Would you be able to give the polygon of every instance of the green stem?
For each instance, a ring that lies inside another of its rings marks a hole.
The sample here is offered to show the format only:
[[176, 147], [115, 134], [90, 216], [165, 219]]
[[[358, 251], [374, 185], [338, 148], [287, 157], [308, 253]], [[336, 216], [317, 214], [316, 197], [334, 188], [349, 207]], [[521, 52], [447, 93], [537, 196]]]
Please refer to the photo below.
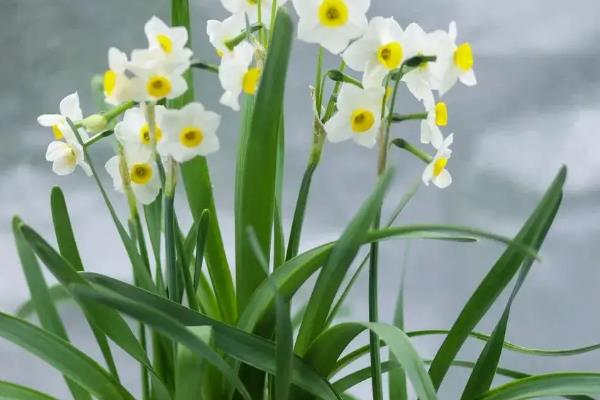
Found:
[[102, 114], [107, 121], [107, 122], [111, 122], [112, 120], [120, 115], [129, 109], [135, 106], [137, 103], [133, 101], [129, 101], [121, 104], [103, 113]]
[[99, 141], [104, 138], [112, 136], [115, 132], [112, 130], [109, 130], [102, 132], [95, 135], [90, 138], [84, 143], [84, 147], [88, 147]]
[[395, 113], [392, 114], [392, 122], [396, 123], [399, 122], [407, 121], [412, 120], [426, 120], [428, 117], [428, 113], [424, 112], [426, 113], [419, 113], [407, 114], [403, 115]]
[[301, 234], [313, 175], [319, 164], [324, 145], [325, 137], [325, 133], [322, 128], [320, 118], [323, 88], [322, 81], [322, 71], [323, 49], [319, 46], [319, 51], [317, 56], [314, 99], [317, 115], [314, 116], [313, 129], [313, 141], [308, 163], [303, 176], [296, 203], [288, 244], [286, 255], [286, 261], [298, 255]]
[[[394, 85], [392, 97], [389, 108], [389, 112], [385, 116], [385, 97], [382, 103], [382, 122], [379, 141], [379, 152], [377, 168], [377, 175], [380, 176], [384, 173], [387, 167], [387, 155], [389, 147], [389, 139], [392, 117], [400, 81], [400, 79], [396, 79]], [[378, 274], [379, 242], [373, 242], [370, 249], [369, 266], [369, 322], [378, 322], [379, 317], [378, 308]], [[380, 346], [379, 338], [372, 330], [370, 333], [370, 350], [373, 400], [383, 400], [383, 393], [381, 371]], [[381, 219], [381, 207], [377, 213], [373, 226], [375, 230], [380, 227]], [[389, 74], [384, 85], [387, 89], [390, 80]]]
[[413, 145], [402, 138], [397, 138], [392, 141], [392, 144], [399, 148], [403, 149], [407, 151], [415, 156], [424, 162], [428, 164], [433, 160], [433, 157], [429, 154]]
[[205, 70], [216, 73], [220, 72], [219, 71], [219, 66], [214, 64], [207, 63], [199, 60], [192, 60], [191, 64], [191, 68], [195, 68]]
[[174, 173], [175, 166], [172, 160], [168, 160], [166, 167], [166, 177], [164, 203], [164, 220], [166, 263], [167, 286], [169, 299], [175, 302], [178, 302], [177, 262], [176, 257], [176, 239], [174, 207]]

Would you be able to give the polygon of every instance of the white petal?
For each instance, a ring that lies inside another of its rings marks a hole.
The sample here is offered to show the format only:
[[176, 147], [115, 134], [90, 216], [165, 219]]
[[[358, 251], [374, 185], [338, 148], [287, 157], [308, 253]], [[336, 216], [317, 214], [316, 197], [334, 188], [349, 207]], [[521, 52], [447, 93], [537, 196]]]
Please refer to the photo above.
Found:
[[38, 116], [37, 120], [40, 125], [46, 127], [50, 127], [54, 125], [62, 124], [64, 122], [64, 118], [62, 115], [56, 114], [46, 114]]
[[327, 134], [327, 138], [330, 142], [335, 143], [343, 141], [352, 138], [353, 135], [349, 124], [350, 116], [346, 114], [338, 112], [325, 124], [325, 130]]
[[115, 47], [111, 47], [108, 53], [108, 57], [109, 69], [117, 73], [124, 73], [128, 63], [127, 55]]
[[426, 166], [422, 175], [422, 179], [425, 185], [428, 186], [433, 177], [434, 163], [432, 162]]
[[113, 182], [113, 186], [116, 191], [123, 192], [123, 183], [120, 172], [120, 162], [119, 157], [120, 156], [116, 155], [111, 158], [105, 163], [105, 169], [111, 177]]
[[172, 99], [180, 96], [183, 94], [187, 91], [187, 83], [183, 77], [179, 75], [174, 75], [170, 77], [172, 86], [171, 91], [167, 97], [168, 99]]
[[83, 119], [82, 112], [80, 106], [79, 97], [77, 92], [74, 92], [61, 100], [60, 105], [60, 111], [62, 115], [69, 118], [74, 122]]
[[231, 108], [235, 111], [240, 111], [239, 96], [241, 91], [236, 93], [235, 93], [231, 91], [227, 91], [225, 92], [224, 92], [220, 99], [220, 103], [227, 106]]
[[432, 179], [433, 183], [439, 188], [442, 189], [449, 187], [452, 182], [452, 178], [450, 173], [445, 169], [439, 174], [441, 175], [437, 176]]
[[57, 175], [61, 176], [68, 175], [74, 172], [74, 171], [78, 163], [73, 162], [72, 158], [64, 157], [58, 159], [53, 162], [52, 169]]
[[361, 133], [359, 134], [355, 134], [353, 135], [353, 139], [356, 143], [360, 145], [368, 148], [372, 148], [376, 145], [377, 141], [377, 130], [371, 130], [368, 132]]
[[350, 44], [343, 54], [343, 59], [349, 67], [357, 71], [365, 71], [368, 63], [375, 55], [377, 51], [377, 42], [372, 39], [363, 37]]
[[471, 87], [477, 85], [477, 80], [473, 69], [463, 73], [459, 76], [460, 81], [465, 85]]
[[65, 142], [59, 141], [53, 141], [48, 145], [45, 157], [47, 161], [54, 161], [64, 157], [69, 154], [70, 154], [71, 150], [69, 146]]

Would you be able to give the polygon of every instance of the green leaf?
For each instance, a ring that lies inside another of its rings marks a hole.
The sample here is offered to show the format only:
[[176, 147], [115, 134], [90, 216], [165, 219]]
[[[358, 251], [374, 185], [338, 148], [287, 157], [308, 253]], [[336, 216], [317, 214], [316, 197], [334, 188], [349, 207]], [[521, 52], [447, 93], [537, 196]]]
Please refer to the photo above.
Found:
[[253, 292], [267, 276], [257, 261], [246, 236], [247, 228], [252, 227], [256, 233], [262, 253], [270, 256], [276, 193], [278, 140], [283, 109], [285, 82], [292, 42], [293, 24], [289, 14], [283, 9], [279, 9], [276, 16], [273, 34], [262, 75], [261, 81], [257, 91], [249, 130], [243, 132], [240, 142], [236, 170], [235, 226], [236, 238], [236, 283], [238, 307], [242, 311]]
[[[66, 290], [62, 285], [59, 284], [48, 287], [48, 294], [51, 302], [55, 304], [68, 300], [73, 300], [71, 296], [67, 290]], [[29, 299], [20, 305], [16, 310], [15, 315], [19, 318], [26, 319], [36, 312], [36, 308], [33, 299]]]
[[51, 195], [51, 210], [55, 233], [61, 255], [70, 262], [77, 271], [83, 270], [83, 265], [77, 246], [73, 232], [63, 192], [60, 188], [56, 186], [52, 188]]
[[313, 343], [305, 357], [318, 371], [326, 376], [330, 376], [334, 372], [337, 359], [349, 344], [360, 334], [366, 330], [372, 331], [390, 347], [390, 351], [405, 371], [420, 399], [436, 399], [436, 394], [424, 364], [405, 333], [398, 328], [384, 323], [369, 323], [355, 322], [340, 324], [328, 329], [319, 336]]
[[[256, 290], [239, 319], [237, 326], [246, 331], [252, 331], [270, 307], [273, 301], [272, 281], [276, 284], [279, 291], [285, 298], [291, 298], [293, 295], [308, 278], [323, 265], [328, 258], [336, 242], [332, 242], [312, 249], [289, 260], [271, 274], [268, 279]], [[460, 242], [467, 241], [473, 241], [473, 236], [509, 244], [513, 243], [510, 239], [471, 228], [446, 225], [410, 225], [379, 230], [369, 233], [362, 243], [363, 245], [375, 240], [382, 240], [394, 238], [447, 240]], [[536, 254], [532, 250], [514, 243], [515, 247], [527, 254]], [[472, 236], [457, 236], [462, 234], [467, 234]]]
[[[62, 191], [59, 187], [53, 187], [51, 194], [51, 210], [55, 234], [61, 256], [65, 258], [73, 267], [77, 271], [83, 271], [83, 266], [71, 224], [69, 215], [64, 195]], [[118, 371], [107, 339], [105, 335], [93, 325], [89, 325], [92, 331], [108, 367], [110, 372], [118, 379]], [[50, 330], [66, 340], [69, 340], [65, 336], [52, 330]]]
[[196, 237], [195, 244], [196, 253], [194, 266], [193, 283], [195, 289], [197, 290], [199, 283], [201, 273], [202, 269], [202, 265], [204, 258], [205, 246], [207, 238], [208, 233], [208, 229], [210, 218], [210, 213], [208, 210], [204, 210], [200, 218], [198, 225], [198, 229]]
[[35, 390], [30, 388], [8, 382], [0, 381], [0, 399], [7, 400], [56, 400], [56, 399], [48, 395]]
[[[365, 381], [371, 377], [370, 367], [366, 367], [350, 373], [335, 382], [334, 387], [339, 391], [345, 391]], [[510, 369], [502, 368], [498, 368], [497, 373], [503, 376], [515, 379], [521, 379], [531, 377], [528, 374]], [[390, 361], [382, 363], [382, 372], [391, 372], [401, 368], [397, 362]], [[472, 369], [475, 365], [475, 362], [456, 360], [452, 362], [452, 366]], [[565, 395], [564, 398], [572, 400], [593, 400], [591, 397], [574, 395], [574, 396]], [[431, 361], [425, 359], [424, 363], [428, 365]]]
[[[209, 272], [216, 295], [219, 299], [220, 313], [224, 321], [233, 324], [237, 319], [237, 309], [233, 282], [223, 243], [215, 206], [211, 181], [206, 158], [199, 156], [181, 165], [181, 173], [188, 201], [194, 220], [198, 221], [203, 211], [208, 209], [211, 216], [206, 246], [206, 259]], [[184, 26], [188, 31], [188, 46], [191, 47], [191, 39], [192, 35], [190, 21], [189, 0], [172, 0], [172, 26]], [[194, 89], [192, 71], [187, 71], [184, 76], [188, 84], [188, 89], [182, 96], [169, 102], [169, 107], [180, 108], [192, 101], [194, 97]]]
[[[403, 263], [399, 290], [397, 296], [393, 322], [394, 326], [395, 326], [404, 332], [404, 291], [406, 283], [406, 273], [408, 266], [408, 259], [409, 247], [407, 244], [406, 248]], [[408, 400], [408, 395], [406, 381], [406, 375], [402, 367], [389, 371], [389, 395], [390, 399], [401, 400]], [[389, 359], [397, 362], [396, 358], [392, 352], [390, 352]]]
[[[275, 345], [270, 341], [255, 335], [250, 334], [203, 315], [144, 290], [124, 283], [112, 278], [96, 274], [84, 273], [83, 276], [95, 284], [127, 298], [135, 302], [152, 308], [152, 309], [170, 316], [186, 326], [212, 326], [215, 345], [226, 353], [239, 360], [258, 369], [274, 374], [276, 367]], [[336, 399], [337, 395], [331, 388], [330, 384], [297, 356], [293, 358], [292, 380], [295, 384], [321, 399]], [[104, 296], [103, 293], [97, 292], [96, 297]]]
[[[14, 217], [12, 227], [18, 253], [29, 289], [31, 296], [32, 309], [36, 313], [43, 328], [50, 332], [67, 341], [69, 340], [63, 323], [59, 315], [38, 262], [35, 255], [23, 236], [21, 229], [22, 222], [18, 217]], [[65, 376], [66, 383], [75, 399], [91, 399], [90, 395], [80, 386]]]
[[[204, 374], [206, 370], [206, 364], [202, 358], [185, 346], [178, 344], [177, 354], [176, 358], [177, 362], [175, 374], [176, 378], [176, 386], [175, 400], [198, 400], [199, 396], [203, 388], [203, 382], [201, 378]], [[194, 333], [198, 338], [208, 344], [211, 342], [211, 327], [193, 327], [189, 330]]]
[[600, 374], [596, 373], [574, 372], [564, 372], [533, 376], [513, 381], [489, 391], [476, 399], [485, 400], [516, 400], [556, 396], [577, 395], [600, 395]]
[[0, 312], [0, 336], [25, 349], [45, 361], [93, 394], [96, 398], [104, 400], [112, 400], [119, 399], [134, 400], [133, 396], [123, 388], [113, 376], [103, 369], [93, 360], [64, 340], [29, 323], [6, 314]]
[[[81, 307], [86, 317], [93, 327], [98, 329], [108, 336], [120, 347], [142, 364], [151, 373], [155, 384], [159, 389], [162, 398], [168, 398], [167, 391], [156, 375], [144, 350], [123, 318], [116, 311], [74, 295], [73, 296]], [[27, 225], [21, 225], [20, 229], [28, 243], [58, 281], [62, 284], [73, 294], [71, 288], [72, 284], [89, 285], [74, 269], [69, 262], [54, 250], [43, 238]]]
[[[463, 309], [434, 358], [429, 371], [435, 387], [439, 387], [449, 368], [451, 363], [466, 340], [470, 332], [475, 327], [516, 273], [527, 255], [512, 244], [505, 251], [480, 284]], [[566, 175], [566, 168], [563, 167], [537, 207], [515, 238], [515, 242], [528, 246], [534, 244], [532, 234], [538, 231], [545, 223], [554, 210], [554, 205], [561, 195]]]
[[370, 227], [382, 203], [384, 195], [391, 181], [392, 173], [387, 171], [379, 180], [373, 193], [364, 203], [359, 211], [345, 230], [333, 248], [324, 267], [321, 271], [309, 300], [307, 308], [299, 332], [296, 344], [296, 354], [304, 355], [312, 342], [321, 332], [325, 327], [330, 308], [352, 262], [361, 246], [366, 239]]
[[[530, 258], [526, 258], [520, 272], [515, 285], [499, 321], [481, 353], [465, 387], [462, 398], [465, 400], [473, 398], [482, 393], [486, 392], [491, 387], [501, 355], [511, 309], [514, 300], [530, 270], [534, 260]], [[536, 249], [540, 248], [552, 224], [560, 206], [562, 196], [560, 196], [553, 206], [553, 212], [549, 214], [544, 222], [537, 231], [532, 233], [532, 241]]]
[[162, 193], [151, 203], [144, 206], [144, 215], [148, 233], [157, 269], [157, 275], [163, 273], [160, 271], [161, 259], [161, 242], [162, 222], [161, 218], [162, 212]]

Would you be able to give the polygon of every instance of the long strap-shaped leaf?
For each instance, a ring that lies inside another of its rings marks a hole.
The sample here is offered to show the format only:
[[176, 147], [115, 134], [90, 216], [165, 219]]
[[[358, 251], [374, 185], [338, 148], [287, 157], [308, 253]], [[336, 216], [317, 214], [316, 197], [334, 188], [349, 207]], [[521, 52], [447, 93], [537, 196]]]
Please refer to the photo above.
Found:
[[[84, 312], [90, 323], [110, 337], [114, 342], [138, 361], [143, 364], [151, 374], [156, 387], [160, 390], [161, 398], [168, 398], [167, 389], [157, 376], [145, 352], [137, 339], [123, 318], [114, 310], [90, 301], [74, 296]], [[27, 225], [22, 225], [20, 229], [28, 243], [58, 281], [73, 293], [70, 289], [74, 284], [89, 285], [74, 269], [67, 260], [66, 260], [51, 247], [40, 235]]]
[[[466, 304], [434, 358], [429, 371], [436, 389], [439, 387], [458, 352], [468, 337], [469, 333], [473, 329], [517, 272], [526, 255], [511, 245], [505, 251], [480, 284]], [[561, 194], [566, 176], [566, 168], [563, 167], [539, 204], [516, 237], [515, 241], [529, 246], [533, 244], [532, 232], [538, 232], [552, 214], [554, 210], [553, 206]]]
[[[334, 386], [339, 392], [346, 391], [359, 384], [371, 378], [371, 371], [369, 366], [350, 373], [333, 383]], [[514, 370], [501, 367], [497, 369], [497, 374], [506, 377], [516, 379], [522, 379], [532, 377], [529, 374]], [[397, 362], [391, 361], [382, 363], [382, 372], [391, 372], [402, 368], [400, 366]], [[454, 360], [451, 365], [454, 367], [473, 369], [475, 365], [474, 362], [458, 360]], [[590, 397], [585, 395], [563, 395], [562, 397], [572, 400], [594, 400]], [[425, 364], [430, 364], [431, 361], [425, 360]]]
[[351, 322], [337, 325], [330, 328], [322, 334], [313, 342], [306, 355], [306, 360], [327, 377], [334, 372], [336, 359], [356, 337], [367, 330], [374, 332], [389, 346], [391, 353], [403, 368], [411, 382], [418, 396], [422, 399], [437, 399], [436, 394], [424, 364], [405, 333], [395, 326], [382, 323], [371, 323]]
[[[238, 328], [251, 332], [272, 304], [274, 297], [272, 287], [274, 283], [282, 296], [291, 298], [304, 282], [326, 262], [336, 242], [332, 242], [309, 250], [289, 260], [271, 274], [268, 279], [256, 290], [239, 319]], [[528, 255], [535, 255], [534, 251], [507, 238], [472, 228], [444, 225], [411, 225], [384, 229], [378, 231], [370, 232], [361, 243], [363, 245], [375, 240], [382, 240], [394, 238], [413, 239], [426, 239], [459, 241], [472, 241], [476, 238], [487, 239], [508, 245], [512, 244], [520, 251]]]
[[[16, 216], [13, 220], [13, 232], [18, 253], [29, 289], [31, 294], [31, 300], [33, 307], [43, 328], [67, 341], [69, 341], [66, 330], [57, 310], [36, 257], [20, 231], [21, 220]], [[91, 399], [90, 395], [81, 387], [70, 379], [65, 377], [67, 385], [76, 400], [83, 399]]]
[[[93, 283], [138, 303], [150, 306], [154, 309], [170, 316], [186, 326], [198, 326], [207, 325], [212, 327], [216, 346], [233, 357], [256, 368], [274, 374], [276, 369], [276, 363], [275, 346], [271, 341], [248, 333], [215, 320], [139, 288], [124, 283], [112, 278], [96, 274], [83, 273], [84, 277]], [[293, 357], [292, 382], [321, 399], [337, 399], [337, 396], [327, 381], [318, 374], [298, 357]], [[101, 296], [102, 292], [96, 295]]]
[[533, 376], [510, 382], [504, 385], [498, 387], [478, 397], [477, 400], [515, 400], [557, 396], [578, 395], [600, 395], [600, 373], [568, 372], [565, 373], [556, 373]]
[[272, 39], [256, 96], [249, 130], [244, 130], [240, 139], [236, 172], [235, 219], [236, 253], [236, 283], [238, 308], [242, 311], [253, 292], [267, 276], [257, 260], [247, 237], [248, 226], [254, 228], [262, 253], [270, 255], [275, 206], [279, 131], [283, 108], [285, 83], [293, 36], [293, 23], [287, 11], [279, 9], [276, 16]]
[[392, 175], [391, 169], [380, 178], [373, 193], [364, 203], [359, 211], [345, 230], [334, 246], [318, 278], [309, 300], [299, 332], [296, 344], [296, 352], [301, 355], [305, 354], [313, 340], [319, 335], [324, 328], [333, 302], [352, 262], [367, 237], [370, 228], [383, 200], [384, 195], [391, 181]]
[[86, 389], [96, 397], [103, 400], [114, 400], [118, 399], [129, 400], [134, 400], [133, 396], [119, 384], [117, 380], [93, 360], [64, 340], [27, 322], [0, 312], [0, 336], [36, 355]]
[[251, 398], [242, 382], [238, 379], [233, 370], [218, 353], [181, 323], [167, 314], [159, 311], [154, 308], [142, 303], [136, 303], [120, 295], [107, 291], [103, 292], [93, 289], [88, 285], [73, 285], [74, 291], [83, 297], [107, 306], [124, 313], [150, 326], [172, 340], [186, 346], [198, 356], [205, 360], [220, 371], [223, 375], [238, 391], [246, 400], [250, 400]]
[[8, 382], [0, 381], [0, 399], [9, 400], [56, 400], [55, 398], [43, 393], [30, 388]]
[[[83, 265], [75, 238], [71, 224], [70, 218], [63, 192], [59, 187], [53, 187], [51, 194], [51, 211], [55, 234], [60, 253], [73, 267], [77, 271], [83, 271]], [[118, 372], [107, 338], [98, 328], [91, 324], [90, 327], [92, 331], [110, 372], [118, 379]]]
[[[469, 400], [489, 390], [491, 386], [499, 363], [508, 324], [509, 317], [512, 305], [533, 264], [534, 260], [528, 257], [524, 262], [512, 292], [505, 307], [505, 309], [490, 338], [485, 345], [480, 355], [465, 387], [462, 397], [463, 400]], [[532, 232], [532, 240], [536, 249], [540, 248], [550, 228], [561, 203], [562, 196], [559, 196], [554, 204], [550, 206], [553, 211], [546, 219], [537, 232]]]
[[[206, 159], [199, 156], [181, 165], [181, 172], [188, 201], [194, 220], [198, 221], [203, 211], [208, 209], [211, 215], [205, 253], [208, 269], [216, 295], [220, 299], [218, 304], [224, 321], [234, 323], [237, 318], [237, 311], [233, 281], [224, 248], [213, 195], [213, 189]], [[184, 26], [188, 31], [190, 39], [192, 35], [189, 6], [189, 0], [172, 0], [172, 25], [177, 26]], [[191, 69], [184, 76], [187, 82], [188, 89], [182, 96], [169, 102], [170, 107], [180, 108], [192, 101], [194, 97], [194, 85]], [[191, 39], [187, 46], [191, 47]]]

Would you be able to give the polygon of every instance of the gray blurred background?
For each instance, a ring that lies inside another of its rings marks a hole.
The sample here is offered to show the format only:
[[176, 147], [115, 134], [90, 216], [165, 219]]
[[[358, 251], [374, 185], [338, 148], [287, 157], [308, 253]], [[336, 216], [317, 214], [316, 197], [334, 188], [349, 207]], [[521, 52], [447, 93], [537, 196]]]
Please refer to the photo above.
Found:
[[[453, 18], [458, 22], [460, 40], [469, 40], [475, 50], [479, 85], [471, 90], [459, 85], [447, 97], [452, 119], [446, 133], [455, 132], [454, 156], [449, 165], [455, 183], [448, 189], [422, 188], [398, 222], [459, 223], [513, 236], [563, 163], [570, 168], [563, 206], [542, 250], [543, 263], [535, 265], [513, 308], [507, 339], [531, 347], [556, 348], [573, 347], [600, 341], [599, 305], [600, 213], [600, 141], [598, 129], [600, 122], [600, 7], [596, 0], [541, 0], [489, 2], [466, 0], [425, 0], [403, 1], [375, 0], [369, 15], [393, 15], [404, 26], [415, 20], [427, 30], [445, 28]], [[58, 183], [66, 192], [86, 269], [130, 280], [129, 265], [94, 183], [80, 172], [63, 179], [53, 174], [43, 155], [52, 134], [35, 123], [38, 114], [57, 112], [60, 98], [78, 89], [85, 114], [94, 111], [89, 77], [106, 69], [108, 47], [114, 45], [125, 51], [144, 46], [143, 24], [153, 13], [168, 21], [168, 1], [134, 1], [0, 0], [0, 213], [0, 310], [12, 313], [29, 295], [16, 255], [9, 223], [15, 213], [50, 238], [49, 189]], [[448, 244], [437, 242], [412, 242], [408, 261], [406, 329], [448, 329], [475, 287], [503, 249], [494, 243]], [[373, 186], [376, 153], [349, 143], [326, 146], [323, 162], [316, 173], [302, 247], [306, 248], [336, 238]], [[313, 77], [315, 46], [297, 42], [294, 47], [287, 94], [287, 156], [284, 212], [288, 228], [299, 183], [310, 145], [310, 102], [307, 88]], [[233, 226], [233, 178], [239, 116], [217, 104], [221, 91], [215, 76], [200, 72], [196, 74], [198, 99], [225, 116], [220, 132], [222, 150], [209, 159], [223, 232], [231, 254]], [[64, 383], [54, 369], [5, 341], [0, 339], [0, 379], [32, 386], [60, 398], [68, 398]], [[527, 372], [563, 370], [600, 370], [600, 353], [564, 358], [534, 358], [505, 352], [500, 364]], [[396, 240], [383, 245], [380, 298], [383, 319], [390, 320], [399, 283], [401, 262], [407, 246]], [[217, 0], [194, 0], [193, 5], [193, 47], [197, 58], [217, 62], [205, 33], [205, 20], [227, 16]], [[404, 153], [393, 151], [390, 158], [399, 172], [387, 199], [390, 209], [419, 176], [424, 166]], [[76, 306], [66, 304], [60, 308], [74, 342], [94, 356], [99, 354]], [[366, 274], [355, 289], [345, 319], [367, 319]], [[442, 389], [441, 399], [457, 399], [469, 371], [452, 369]], [[126, 356], [118, 352], [124, 382], [137, 393], [138, 371]], [[414, 340], [424, 357], [433, 356], [441, 337]], [[418, 140], [418, 123], [408, 123], [394, 128], [393, 135]], [[504, 295], [477, 329], [489, 332], [497, 320]], [[111, 145], [106, 142], [93, 151], [95, 163], [101, 167], [111, 154]], [[476, 359], [481, 344], [469, 342], [460, 355], [460, 359]], [[406, 95], [400, 100], [399, 111], [417, 112], [420, 106]], [[371, 398], [368, 385], [354, 391], [362, 399]], [[113, 192], [114, 200], [124, 212], [123, 199]], [[333, 68], [338, 61], [330, 57], [326, 64]]]

